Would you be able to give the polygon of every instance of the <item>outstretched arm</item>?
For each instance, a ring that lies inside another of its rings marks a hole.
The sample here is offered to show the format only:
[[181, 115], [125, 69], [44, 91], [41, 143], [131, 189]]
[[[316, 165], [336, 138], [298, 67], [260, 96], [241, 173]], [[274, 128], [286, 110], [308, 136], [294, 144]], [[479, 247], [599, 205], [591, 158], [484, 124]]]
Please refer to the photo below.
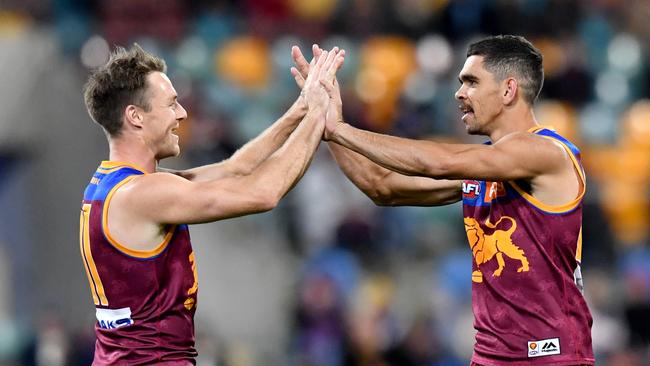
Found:
[[450, 204], [459, 201], [461, 197], [461, 182], [457, 180], [434, 179], [423, 177], [407, 176], [379, 166], [365, 157], [340, 145], [329, 141], [328, 146], [337, 163], [345, 175], [365, 194], [376, 204], [382, 206], [434, 206]]
[[[160, 168], [159, 170], [175, 174], [192, 181], [206, 181], [231, 176], [239, 176], [249, 174], [284, 144], [306, 114], [307, 106], [303, 96], [299, 96], [286, 113], [255, 138], [247, 143], [226, 160], [216, 163], [179, 171]], [[314, 45], [314, 57], [318, 57], [321, 53], [321, 49]], [[295, 46], [291, 52], [294, 59], [299, 51]], [[308, 71], [309, 65], [302, 55], [300, 55]], [[304, 78], [301, 77], [301, 82], [304, 83]]]
[[339, 123], [326, 133], [332, 141], [365, 156], [376, 163], [388, 169], [407, 175], [451, 179], [474, 179], [498, 181], [524, 179], [531, 179], [540, 175], [559, 171], [565, 169], [568, 158], [563, 148], [550, 140], [527, 132], [516, 132], [505, 136], [492, 145], [452, 144], [421, 140], [408, 139], [361, 130], [344, 123]]
[[307, 107], [303, 97], [299, 97], [287, 111], [286, 113], [259, 135], [255, 138], [247, 143], [226, 160], [216, 163], [179, 171], [160, 169], [162, 171], [170, 172], [192, 181], [207, 181], [232, 176], [240, 176], [249, 174], [284, 144], [306, 114], [307, 112]]
[[[364, 156], [333, 142], [328, 142], [329, 149], [340, 168], [350, 181], [354, 184], [376, 204], [393, 206], [402, 205], [431, 206], [449, 204], [461, 200], [461, 182], [453, 180], [437, 180], [421, 177], [407, 176], [382, 167]], [[342, 103], [339, 85], [336, 79], [332, 85], [332, 98], [328, 108], [326, 124], [335, 125], [342, 122]], [[296, 67], [291, 70], [298, 86], [302, 87], [304, 79], [309, 70], [309, 65], [303, 56], [298, 47], [293, 47], [292, 54]], [[320, 51], [316, 48], [314, 54]]]
[[262, 162], [249, 175], [235, 175], [223, 178], [204, 181], [191, 181], [172, 174], [164, 173], [155, 173], [137, 177], [118, 190], [113, 198], [113, 205], [130, 208], [121, 211], [133, 216], [124, 220], [135, 225], [139, 222], [162, 224], [197, 223], [213, 221], [272, 209], [300, 178], [304, 173], [321, 139], [324, 128], [324, 120], [329, 97], [319, 83], [321, 79], [332, 79], [343, 62], [343, 54], [334, 50], [329, 54], [325, 52], [314, 62], [302, 93], [308, 106], [308, 111], [304, 119], [283, 145]]

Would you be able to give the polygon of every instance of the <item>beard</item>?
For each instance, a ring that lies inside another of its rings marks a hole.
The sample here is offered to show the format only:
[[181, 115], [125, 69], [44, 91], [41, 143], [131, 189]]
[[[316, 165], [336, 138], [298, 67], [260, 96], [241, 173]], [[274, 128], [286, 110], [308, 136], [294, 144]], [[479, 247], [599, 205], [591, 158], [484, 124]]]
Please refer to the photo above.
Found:
[[482, 133], [480, 124], [474, 117], [470, 120], [464, 121], [466, 129], [466, 132], [470, 135], [481, 135]]

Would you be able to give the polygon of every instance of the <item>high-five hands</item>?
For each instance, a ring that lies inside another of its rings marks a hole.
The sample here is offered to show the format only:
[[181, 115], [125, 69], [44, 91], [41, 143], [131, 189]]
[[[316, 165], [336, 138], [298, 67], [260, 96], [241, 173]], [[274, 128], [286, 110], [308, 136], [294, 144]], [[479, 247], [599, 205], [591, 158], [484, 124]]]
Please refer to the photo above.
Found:
[[305, 77], [301, 95], [304, 97], [309, 109], [321, 109], [325, 114], [330, 103], [330, 96], [327, 90], [328, 86], [332, 85], [334, 79], [337, 71], [342, 65], [344, 61], [345, 51], [339, 49], [336, 47], [329, 51], [322, 51], [318, 56], [314, 57], [309, 65], [309, 71], [306, 78]]
[[[319, 80], [320, 84], [326, 92], [330, 100], [327, 107], [326, 124], [323, 139], [328, 140], [338, 125], [343, 122], [342, 113], [342, 102], [339, 85], [334, 74], [342, 64], [342, 58], [341, 63], [337, 65], [333, 73], [330, 72], [327, 76]], [[291, 72], [297, 84], [304, 91], [300, 93], [304, 96], [305, 86], [313, 68], [314, 60], [322, 58], [327, 51], [322, 50], [318, 45], [314, 44], [312, 50], [314, 57], [311, 63], [307, 62], [299, 47], [295, 46], [292, 47], [292, 57], [296, 66], [291, 68]], [[345, 50], [339, 50], [338, 55], [344, 56]], [[330, 53], [338, 49], [336, 46]]]

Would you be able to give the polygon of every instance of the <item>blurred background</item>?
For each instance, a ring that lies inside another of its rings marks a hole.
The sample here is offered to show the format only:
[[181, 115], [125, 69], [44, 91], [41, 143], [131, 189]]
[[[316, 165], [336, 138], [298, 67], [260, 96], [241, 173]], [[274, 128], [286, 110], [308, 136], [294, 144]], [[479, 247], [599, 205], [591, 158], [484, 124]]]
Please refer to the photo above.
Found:
[[[78, 216], [82, 192], [100, 160], [109, 157], [105, 136], [85, 112], [81, 90], [89, 71], [105, 62], [113, 45], [130, 46], [134, 41], [167, 61], [170, 76], [190, 117], [182, 126], [182, 156], [162, 163], [165, 167], [183, 168], [222, 160], [281, 116], [299, 93], [289, 72], [291, 44], [299, 44], [309, 55], [311, 43], [345, 48], [348, 54], [340, 74], [346, 120], [362, 128], [406, 137], [465, 142], [484, 141], [466, 136], [453, 95], [468, 43], [486, 35], [507, 33], [525, 36], [544, 52], [546, 80], [536, 111], [539, 122], [553, 126], [582, 148], [589, 183], [585, 199], [583, 269], [587, 298], [594, 318], [593, 341], [598, 366], [650, 365], [650, 184], [650, 2], [644, 0], [272, 0], [210, 1], [151, 0], [4, 0], [0, 2], [0, 327], [0, 365], [88, 365], [92, 360], [94, 311], [78, 248]], [[376, 207], [344, 178], [323, 144], [304, 178], [274, 212], [191, 227], [199, 267], [200, 293], [197, 317], [198, 364], [226, 366], [279, 365], [467, 366], [473, 343], [470, 288], [471, 256], [462, 225], [460, 204], [440, 208]]]

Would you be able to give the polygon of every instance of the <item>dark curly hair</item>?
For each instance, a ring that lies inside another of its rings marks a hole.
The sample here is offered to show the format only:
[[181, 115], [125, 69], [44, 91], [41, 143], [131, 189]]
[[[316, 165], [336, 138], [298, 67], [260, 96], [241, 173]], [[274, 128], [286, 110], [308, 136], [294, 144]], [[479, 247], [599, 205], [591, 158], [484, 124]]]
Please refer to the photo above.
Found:
[[497, 80], [501, 81], [510, 76], [514, 76], [519, 82], [524, 100], [532, 105], [538, 96], [542, 88], [544, 78], [543, 63], [543, 57], [540, 51], [536, 48], [527, 40], [521, 36], [507, 35], [501, 35], [485, 38], [468, 46], [467, 57], [475, 55], [484, 57], [483, 61], [485, 69], [494, 74]]
[[137, 43], [127, 50], [122, 47], [116, 47], [106, 64], [95, 70], [89, 77], [84, 87], [84, 100], [90, 117], [103, 128], [108, 135], [112, 137], [119, 136], [123, 124], [122, 115], [127, 105], [136, 105], [147, 111], [151, 109], [146, 94], [146, 76], [152, 72], [166, 72], [166, 66], [165, 61], [143, 50]]

